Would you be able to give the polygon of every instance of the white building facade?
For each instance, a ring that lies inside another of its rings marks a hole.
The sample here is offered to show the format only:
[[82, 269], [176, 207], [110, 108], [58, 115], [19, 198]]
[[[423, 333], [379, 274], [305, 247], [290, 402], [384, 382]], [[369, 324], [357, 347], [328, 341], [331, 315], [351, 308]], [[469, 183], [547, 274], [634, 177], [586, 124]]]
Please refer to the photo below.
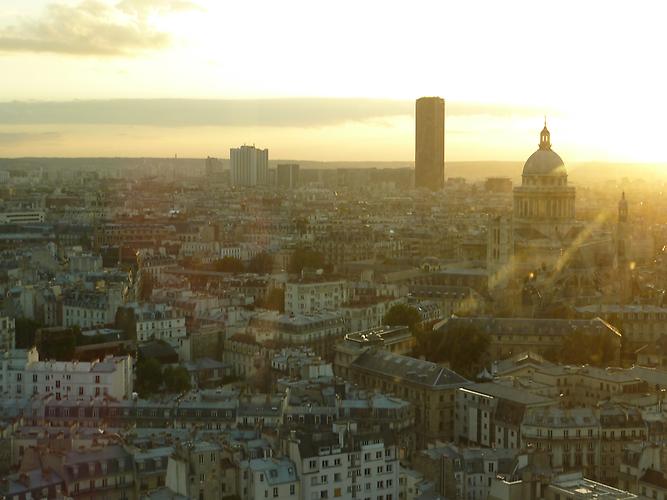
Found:
[[339, 308], [348, 301], [348, 289], [346, 280], [338, 280], [334, 281], [309, 281], [287, 282], [285, 288], [285, 314], [312, 314], [318, 312], [335, 310]]
[[258, 149], [253, 146], [248, 146], [244, 145], [238, 148], [230, 148], [231, 174], [231, 183], [235, 186], [256, 186], [268, 184], [269, 179], [268, 170], [268, 149]]
[[2, 390], [6, 397], [17, 397], [44, 396], [52, 393], [57, 400], [63, 399], [86, 400], [96, 397], [106, 396], [120, 400], [131, 398], [133, 390], [133, 364], [131, 356], [108, 356], [101, 361], [83, 362], [40, 361], [36, 349], [26, 351], [16, 351], [2, 359]]

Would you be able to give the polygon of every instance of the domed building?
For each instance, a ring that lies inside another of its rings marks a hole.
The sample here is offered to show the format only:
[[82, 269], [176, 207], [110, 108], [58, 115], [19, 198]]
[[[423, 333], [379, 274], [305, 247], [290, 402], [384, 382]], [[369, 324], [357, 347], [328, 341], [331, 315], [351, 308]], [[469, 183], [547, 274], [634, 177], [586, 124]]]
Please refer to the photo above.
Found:
[[513, 204], [512, 215], [497, 217], [490, 222], [488, 234], [487, 257], [487, 268], [497, 275], [498, 285], [518, 274], [545, 267], [552, 267], [562, 256], [566, 248], [571, 248], [574, 241], [582, 226], [575, 219], [575, 188], [568, 185], [568, 177], [564, 162], [558, 154], [552, 150], [550, 133], [545, 124], [540, 134], [539, 148], [526, 160], [522, 173], [522, 184], [513, 188]]
[[570, 230], [575, 217], [575, 188], [568, 185], [567, 173], [563, 160], [551, 147], [550, 133], [547, 128], [546, 123], [540, 134], [539, 148], [529, 157], [524, 166], [522, 174], [522, 185], [514, 188], [514, 219], [517, 224], [527, 224], [547, 235], [556, 236], [562, 236], [564, 232]]

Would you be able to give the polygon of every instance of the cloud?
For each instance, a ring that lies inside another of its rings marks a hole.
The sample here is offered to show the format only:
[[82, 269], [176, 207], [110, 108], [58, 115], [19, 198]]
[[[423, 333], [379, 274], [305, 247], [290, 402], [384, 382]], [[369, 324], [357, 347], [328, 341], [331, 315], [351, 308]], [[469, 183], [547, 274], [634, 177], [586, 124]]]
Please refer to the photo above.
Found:
[[0, 28], [0, 52], [35, 52], [74, 55], [119, 56], [129, 56], [142, 51], [160, 49], [169, 45], [170, 39], [168, 34], [157, 30], [152, 27], [146, 17], [151, 12], [189, 8], [196, 5], [186, 0], [125, 0], [115, 5], [96, 0], [84, 0], [75, 5], [57, 2], [48, 5], [43, 16], [39, 18], [19, 20], [17, 25]]
[[543, 112], [542, 108], [538, 109], [524, 106], [515, 106], [499, 104], [476, 103], [462, 102], [452, 102], [446, 101], [446, 116], [486, 116], [499, 117], [522, 116], [540, 116]]
[[[56, 124], [179, 126], [276, 126], [313, 127], [372, 120], [382, 120], [393, 117], [414, 117], [414, 101], [353, 98], [285, 98], [281, 99], [241, 99], [235, 100], [213, 99], [124, 99], [51, 102], [10, 102], [0, 103], [0, 123], [13, 125]], [[535, 117], [535, 110], [518, 108], [451, 103], [447, 105], [446, 116], [474, 116], [478, 115], [511, 116], [525, 113]]]
[[0, 145], [14, 145], [22, 143], [40, 141], [53, 141], [60, 138], [60, 134], [53, 132], [34, 133], [30, 132], [0, 132]]
[[165, 13], [192, 10], [204, 10], [199, 4], [189, 0], [122, 0], [116, 5], [120, 10], [138, 15], [145, 15], [152, 12], [160, 12]]

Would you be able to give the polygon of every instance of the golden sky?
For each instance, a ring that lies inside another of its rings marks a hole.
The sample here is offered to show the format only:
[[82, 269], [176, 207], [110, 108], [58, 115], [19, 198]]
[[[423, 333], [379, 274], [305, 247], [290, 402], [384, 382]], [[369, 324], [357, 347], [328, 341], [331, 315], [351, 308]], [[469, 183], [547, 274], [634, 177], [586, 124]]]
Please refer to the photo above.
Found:
[[413, 99], [427, 94], [446, 98], [446, 160], [523, 160], [535, 149], [544, 113], [548, 116], [554, 147], [567, 162], [599, 160], [606, 161], [667, 162], [661, 136], [666, 107], [664, 8], [661, 2], [567, 1], [386, 1], [71, 0], [2, 0], [0, 19], [0, 156], [126, 156], [227, 156], [229, 148], [246, 142], [269, 148], [271, 157], [322, 160], [412, 160], [414, 155]]

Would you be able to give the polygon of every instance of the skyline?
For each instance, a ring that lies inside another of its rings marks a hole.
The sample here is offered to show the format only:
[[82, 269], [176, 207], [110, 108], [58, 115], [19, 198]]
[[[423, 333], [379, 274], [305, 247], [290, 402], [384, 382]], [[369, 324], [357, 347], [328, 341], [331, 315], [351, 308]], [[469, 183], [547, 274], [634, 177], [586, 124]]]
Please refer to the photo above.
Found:
[[[234, 5], [210, 1], [168, 0], [8, 0], [0, 16], [0, 70], [5, 78], [0, 93], [0, 156], [216, 156], [245, 142], [270, 148], [274, 157], [332, 161], [349, 160], [410, 161], [414, 159], [414, 99], [435, 94], [447, 100], [447, 161], [519, 161], [534, 147], [534, 132], [547, 114], [556, 146], [567, 162], [601, 161], [667, 163], [667, 155], [660, 146], [660, 119], [667, 109], [662, 96], [664, 73], [656, 64], [665, 39], [659, 27], [659, 3], [645, 2], [629, 11], [622, 4], [565, 2], [557, 7], [520, 1], [496, 5], [489, 3], [426, 2], [418, 9], [398, 3], [354, 5], [345, 1], [333, 10], [296, 0], [278, 5], [257, 1]], [[233, 124], [159, 123], [89, 123], [83, 122], [13, 123], [4, 116], [13, 102], [99, 103], [117, 99], [134, 99], [146, 106], [158, 99], [183, 99], [195, 106], [204, 98], [247, 107], [248, 116], [262, 113], [253, 107], [280, 99], [286, 104], [297, 102], [314, 118], [353, 98], [365, 112], [342, 114], [336, 122], [297, 123], [287, 110], [282, 123]], [[377, 98], [388, 110], [372, 105]]]

